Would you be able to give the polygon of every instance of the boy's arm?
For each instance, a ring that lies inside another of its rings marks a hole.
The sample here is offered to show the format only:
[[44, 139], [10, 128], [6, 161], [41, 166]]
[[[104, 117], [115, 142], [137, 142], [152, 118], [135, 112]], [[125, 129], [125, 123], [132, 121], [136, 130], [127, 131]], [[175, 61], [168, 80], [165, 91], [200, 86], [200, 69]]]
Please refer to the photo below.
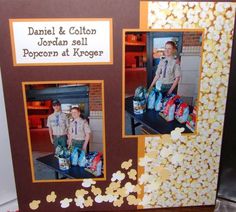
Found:
[[49, 129], [49, 134], [51, 143], [53, 144], [53, 132], [52, 127], [50, 123], [50, 115], [47, 120], [47, 126]]
[[72, 122], [68, 117], [67, 122], [67, 138], [68, 136], [67, 143], [68, 147], [70, 147], [72, 144]]
[[90, 126], [89, 126], [87, 121], [85, 121], [84, 124], [85, 139], [85, 141], [83, 145], [82, 150], [86, 152], [87, 146], [89, 142], [90, 138], [91, 131]]
[[67, 143], [68, 147], [70, 147], [72, 143], [71, 129], [69, 126], [68, 134], [68, 138]]
[[154, 78], [148, 90], [150, 92], [157, 81], [160, 77], [160, 76], [158, 73]]
[[180, 80], [181, 76], [180, 67], [179, 61], [176, 61], [176, 63], [174, 67], [175, 75], [175, 79], [172, 85], [167, 94], [171, 94], [178, 84]]
[[156, 74], [150, 86], [149, 87], [148, 92], [150, 92], [155, 84], [156, 84], [157, 80], [160, 78], [161, 72], [161, 66], [162, 60], [161, 60], [158, 65], [156, 72]]
[[53, 132], [51, 127], [49, 127], [49, 134], [51, 143], [53, 144]]
[[85, 141], [83, 145], [82, 150], [86, 152], [87, 146], [89, 142], [90, 137], [90, 133], [86, 133], [85, 140]]

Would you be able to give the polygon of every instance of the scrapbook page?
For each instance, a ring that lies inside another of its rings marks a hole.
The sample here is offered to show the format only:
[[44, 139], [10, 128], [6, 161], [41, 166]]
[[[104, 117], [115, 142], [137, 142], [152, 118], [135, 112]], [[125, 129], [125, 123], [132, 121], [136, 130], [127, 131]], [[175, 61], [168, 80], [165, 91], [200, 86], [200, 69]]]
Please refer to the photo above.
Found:
[[150, 209], [156, 208], [215, 205], [226, 100], [232, 53], [235, 25], [235, 15], [236, 3], [232, 2], [141, 1], [137, 0], [127, 1], [90, 0], [86, 1], [25, 1], [14, 1], [14, 8], [9, 1], [3, 1], [5, 6], [0, 8], [1, 23], [0, 28], [0, 63], [2, 75], [11, 148], [20, 211], [77, 211], [81, 210], [96, 211]]

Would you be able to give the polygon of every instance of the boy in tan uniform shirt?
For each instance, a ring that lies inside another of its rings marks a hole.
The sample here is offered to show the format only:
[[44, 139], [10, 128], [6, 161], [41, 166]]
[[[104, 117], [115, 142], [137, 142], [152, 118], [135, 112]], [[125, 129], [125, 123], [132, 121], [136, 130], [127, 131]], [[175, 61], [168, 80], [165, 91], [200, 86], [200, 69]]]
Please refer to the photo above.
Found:
[[67, 136], [69, 124], [69, 121], [66, 115], [66, 114], [61, 111], [61, 104], [58, 100], [54, 100], [52, 103], [54, 111], [55, 112], [50, 115], [49, 114], [47, 121], [47, 125], [49, 128], [49, 133], [50, 139], [55, 148], [59, 145], [66, 147], [67, 145]]
[[78, 107], [74, 107], [71, 109], [71, 113], [73, 120], [70, 124], [69, 131], [68, 141], [68, 145], [74, 147], [72, 148], [78, 147], [79, 149], [79, 153], [82, 149], [85, 153], [86, 152], [87, 146], [90, 138], [91, 130], [88, 124], [87, 120], [82, 118], [81, 115], [80, 109]]
[[149, 88], [149, 92], [155, 84], [156, 84], [158, 80], [161, 84], [161, 89], [160, 89], [163, 95], [164, 96], [168, 95], [172, 93], [177, 93], [177, 86], [179, 82], [181, 75], [180, 70], [180, 66], [178, 62], [174, 57], [174, 54], [177, 49], [176, 44], [172, 41], [168, 41], [165, 45], [165, 57], [162, 57], [159, 63], [158, 67], [156, 71], [156, 75], [153, 80]]

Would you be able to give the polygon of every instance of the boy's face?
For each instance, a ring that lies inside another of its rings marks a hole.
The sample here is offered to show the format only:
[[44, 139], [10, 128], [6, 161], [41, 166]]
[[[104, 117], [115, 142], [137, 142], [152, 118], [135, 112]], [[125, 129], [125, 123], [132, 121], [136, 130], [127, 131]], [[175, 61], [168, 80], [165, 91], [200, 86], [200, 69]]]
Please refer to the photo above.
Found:
[[75, 119], [80, 117], [80, 112], [78, 110], [74, 109], [71, 111], [72, 118], [73, 117]]
[[165, 45], [165, 49], [164, 53], [166, 57], [169, 57], [174, 55], [175, 50], [171, 44], [167, 44]]
[[61, 110], [61, 105], [57, 104], [52, 106], [54, 107], [53, 108], [55, 112], [60, 112]]

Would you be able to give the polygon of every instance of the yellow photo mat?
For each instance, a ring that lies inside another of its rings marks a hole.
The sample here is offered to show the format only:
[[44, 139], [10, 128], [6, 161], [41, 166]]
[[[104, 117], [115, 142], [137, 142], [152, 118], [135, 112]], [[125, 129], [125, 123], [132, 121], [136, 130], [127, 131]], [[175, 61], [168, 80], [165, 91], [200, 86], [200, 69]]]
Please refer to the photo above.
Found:
[[76, 182], [85, 180], [83, 179], [67, 179], [47, 180], [36, 180], [35, 177], [33, 160], [32, 151], [31, 139], [30, 132], [28, 114], [27, 106], [27, 102], [25, 86], [28, 85], [32, 85], [53, 84], [65, 84], [69, 83], [84, 84], [93, 84], [91, 83], [101, 84], [102, 92], [102, 120], [103, 118], [102, 124], [103, 122], [102, 128], [103, 130], [102, 135], [103, 141], [103, 145], [104, 171], [104, 177], [102, 178], [93, 178], [93, 180], [98, 181], [105, 181], [106, 179], [106, 147], [105, 120], [105, 110], [104, 89], [104, 81], [102, 80], [74, 80], [72, 81], [40, 81], [26, 82], [22, 82], [23, 101], [24, 103], [25, 117], [27, 132], [28, 147], [29, 151], [30, 164], [31, 168], [32, 182], [35, 183], [54, 182], [58, 183], [59, 182]]

